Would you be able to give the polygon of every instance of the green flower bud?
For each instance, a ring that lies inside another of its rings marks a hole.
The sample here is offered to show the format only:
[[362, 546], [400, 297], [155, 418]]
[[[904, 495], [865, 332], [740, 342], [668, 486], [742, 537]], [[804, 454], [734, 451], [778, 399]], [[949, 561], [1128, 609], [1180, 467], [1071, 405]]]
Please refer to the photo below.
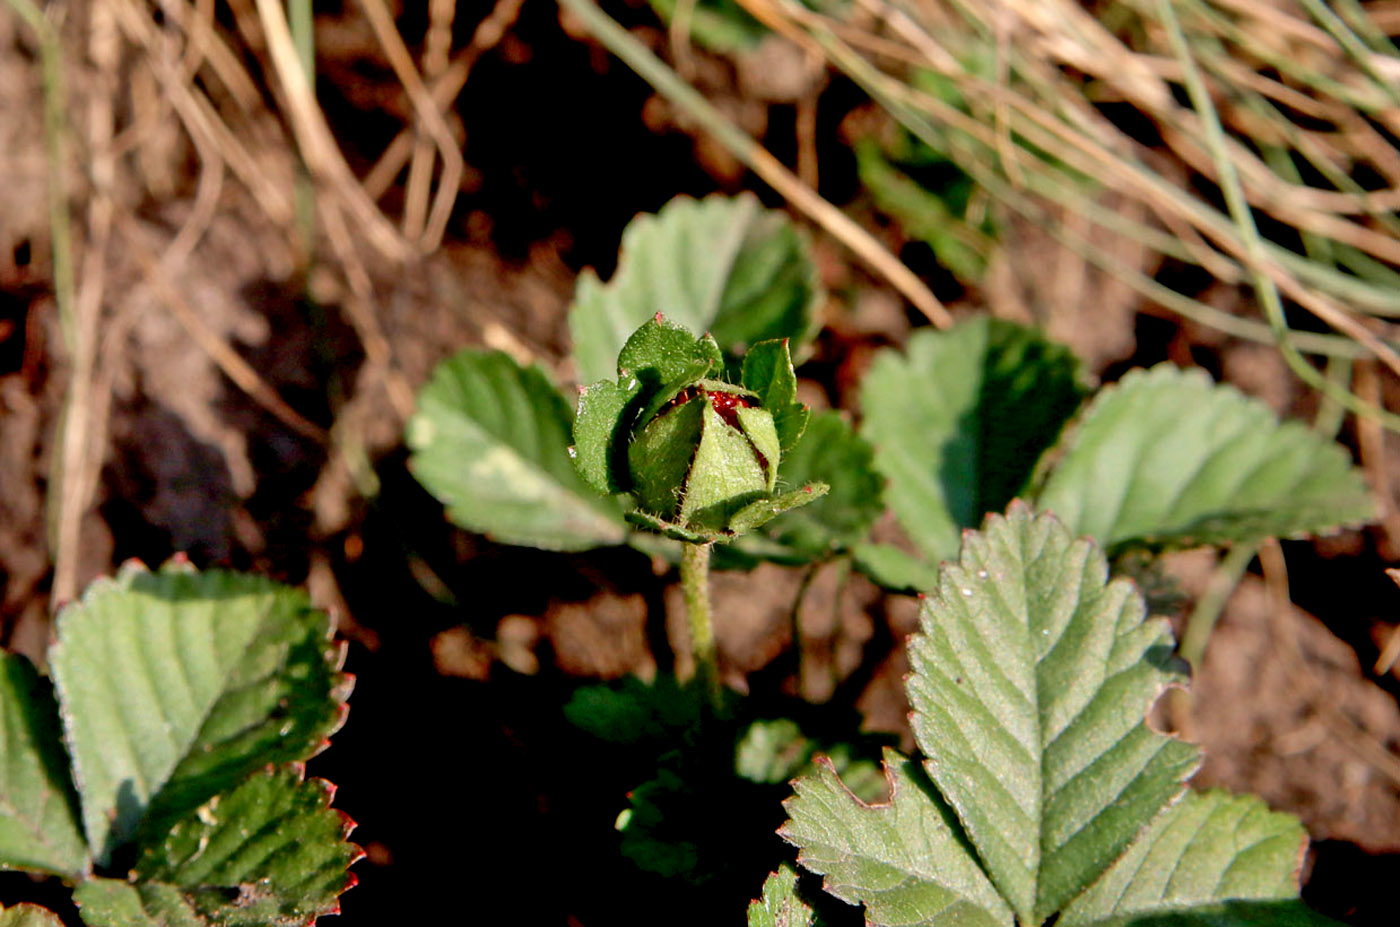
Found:
[[776, 492], [782, 450], [793, 447], [806, 424], [808, 410], [795, 400], [795, 380], [785, 341], [755, 344], [745, 362], [741, 386], [709, 378], [723, 368], [718, 348], [708, 335], [698, 338], [658, 316], [636, 331], [619, 354], [618, 380], [595, 383], [582, 392], [575, 428], [574, 460], [584, 478], [602, 493], [631, 492], [637, 507], [630, 520], [681, 539], [699, 543], [731, 538], [786, 510], [811, 501], [827, 490], [820, 484], [785, 493]]

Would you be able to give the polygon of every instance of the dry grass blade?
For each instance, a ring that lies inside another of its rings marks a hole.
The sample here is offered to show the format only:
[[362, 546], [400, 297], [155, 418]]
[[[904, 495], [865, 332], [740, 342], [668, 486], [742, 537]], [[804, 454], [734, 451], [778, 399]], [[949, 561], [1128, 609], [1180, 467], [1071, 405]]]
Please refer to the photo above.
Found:
[[[438, 75], [430, 80], [429, 92], [434, 105], [443, 111], [447, 110], [465, 85], [472, 68], [482, 55], [499, 43], [518, 17], [523, 0], [498, 0], [492, 12], [478, 25], [469, 44], [453, 58], [449, 65]], [[410, 128], [402, 131], [395, 137], [365, 178], [363, 185], [370, 197], [376, 200], [388, 190], [414, 150], [415, 132]]]
[[[382, 0], [359, 0], [396, 76], [406, 89], [418, 118], [437, 146], [444, 165], [437, 196], [425, 226], [417, 237], [417, 245], [423, 252], [435, 250], [446, 228], [464, 172], [464, 164], [456, 142], [435, 102], [427, 90]], [[418, 229], [406, 229], [409, 236]]]
[[589, 0], [559, 0], [588, 25], [589, 32], [669, 100], [683, 109], [726, 149], [801, 212], [817, 223], [887, 280], [938, 328], [952, 325], [952, 316], [922, 280], [865, 230], [803, 182], [627, 32]]
[[341, 155], [323, 114], [316, 102], [313, 89], [301, 66], [293, 43], [284, 9], [280, 0], [255, 0], [259, 20], [289, 111], [288, 116], [300, 150], [310, 171], [321, 187], [321, 195], [334, 195], [354, 217], [362, 232], [381, 254], [393, 260], [402, 260], [412, 256], [413, 250], [366, 195]]

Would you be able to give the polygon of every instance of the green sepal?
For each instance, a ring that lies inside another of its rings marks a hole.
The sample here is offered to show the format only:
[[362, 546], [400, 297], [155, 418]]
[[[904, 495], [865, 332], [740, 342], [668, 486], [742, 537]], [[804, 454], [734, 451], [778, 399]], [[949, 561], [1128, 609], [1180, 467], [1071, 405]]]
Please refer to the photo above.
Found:
[[728, 425], [715, 410], [708, 399], [699, 399], [703, 414], [703, 427], [685, 487], [680, 513], [681, 521], [692, 527], [717, 531], [732, 530], [730, 520], [733, 515], [766, 492], [768, 483], [751, 443], [744, 433]]
[[754, 392], [763, 408], [769, 411], [773, 416], [782, 452], [793, 448], [801, 437], [807, 425], [810, 415], [808, 408], [796, 400], [796, 379], [787, 339], [760, 342], [750, 349], [743, 362], [741, 381], [745, 388]]
[[684, 327], [665, 319], [660, 312], [631, 334], [618, 356], [618, 377], [638, 376], [646, 385], [657, 387], [685, 378], [693, 382], [722, 369], [722, 355], [714, 338], [706, 334], [698, 338]]
[[698, 544], [710, 543], [722, 539], [723, 535], [719, 532], [698, 531], [674, 522], [667, 521], [641, 510], [634, 510], [626, 514], [626, 520], [635, 525], [661, 534], [674, 540]]
[[641, 384], [636, 378], [625, 378], [621, 382], [600, 381], [581, 390], [573, 431], [574, 443], [572, 453], [575, 466], [583, 480], [597, 492], [609, 495], [629, 491], [631, 483], [626, 481], [625, 455], [621, 461], [616, 459], [630, 435], [628, 410], [640, 396]]
[[642, 509], [664, 519], [675, 519], [680, 511], [681, 497], [692, 469], [693, 460], [704, 429], [704, 410], [710, 407], [708, 400], [700, 397], [651, 420], [627, 447], [628, 466], [638, 503]]
[[815, 501], [826, 495], [831, 488], [825, 483], [812, 483], [791, 492], [758, 500], [739, 510], [729, 520], [730, 531], [734, 534], [741, 534], [761, 526], [777, 516]]
[[761, 462], [766, 478], [766, 491], [772, 493], [775, 487], [782, 452], [774, 418], [767, 409], [751, 407], [736, 407], [734, 411], [741, 430], [761, 457]]

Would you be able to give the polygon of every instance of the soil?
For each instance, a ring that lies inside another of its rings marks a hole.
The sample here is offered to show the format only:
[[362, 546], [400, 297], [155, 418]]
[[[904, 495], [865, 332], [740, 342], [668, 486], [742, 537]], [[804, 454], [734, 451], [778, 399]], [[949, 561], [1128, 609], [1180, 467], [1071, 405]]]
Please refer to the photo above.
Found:
[[[538, 362], [568, 383], [566, 308], [579, 270], [612, 273], [623, 226], [675, 196], [752, 190], [773, 208], [783, 204], [546, 3], [526, 3], [478, 57], [453, 110], [467, 168], [443, 246], [409, 264], [388, 261], [357, 239], [358, 264], [320, 240], [310, 266], [294, 230], [230, 172], [200, 219], [207, 162], [178, 119], [133, 31], [115, 31], [116, 0], [72, 3], [64, 28], [70, 112], [78, 123], [111, 104], [115, 128], [78, 132], [71, 183], [81, 299], [101, 308], [91, 449], [76, 473], [91, 485], [72, 558], [80, 585], [131, 557], [155, 565], [176, 554], [304, 585], [337, 619], [357, 682], [348, 723], [309, 770], [338, 784], [336, 804], [359, 823], [359, 885], [342, 899], [344, 925], [395, 923], [407, 916], [572, 925], [735, 922], [786, 849], [776, 835], [784, 789], [703, 804], [729, 842], [701, 848], [717, 875], [699, 887], [648, 873], [620, 854], [615, 817], [656, 765], [657, 752], [604, 746], [568, 724], [561, 707], [587, 683], [690, 670], [673, 656], [682, 628], [673, 574], [633, 550], [566, 555], [502, 546], [454, 527], [406, 469], [403, 401], [452, 350], [483, 343]], [[1313, 837], [1305, 896], [1325, 912], [1354, 924], [1395, 924], [1393, 887], [1400, 873], [1400, 670], [1372, 670], [1399, 625], [1400, 592], [1383, 573], [1400, 540], [1383, 526], [1314, 542], [1291, 542], [1253, 567], [1224, 610], [1184, 725], [1209, 753], [1196, 785], [1254, 792], [1304, 820]], [[1169, 317], [1059, 247], [1040, 229], [1012, 223], [982, 286], [964, 287], [876, 212], [859, 190], [841, 127], [862, 102], [854, 87], [778, 58], [739, 65], [695, 51], [696, 81], [782, 159], [795, 160], [798, 98], [815, 100], [821, 192], [878, 232], [961, 315], [982, 311], [1046, 326], [1108, 382], [1130, 367], [1166, 359], [1204, 366], [1287, 415], [1311, 416], [1316, 405], [1272, 352]], [[55, 502], [54, 450], [70, 369], [54, 301], [37, 46], [16, 18], [0, 12], [0, 173], [8, 182], [0, 217], [0, 616], [6, 645], [42, 661], [57, 591], [45, 508]], [[910, 746], [900, 679], [917, 604], [827, 566], [813, 574], [770, 566], [716, 576], [717, 629], [727, 681], [755, 701], [822, 717], [832, 730], [881, 731]], [[412, 110], [357, 6], [318, 3], [318, 98], [350, 169], [363, 178]], [[923, 320], [818, 229], [812, 229], [830, 296], [816, 356], [802, 371], [804, 398], [847, 409], [873, 349], [900, 342]], [[220, 113], [283, 192], [291, 191], [295, 148], [265, 51], [238, 28], [235, 2], [217, 20], [256, 82], [246, 106], [211, 88]], [[219, 346], [241, 359], [303, 422], [269, 410], [220, 360]], [[1214, 554], [1172, 557], [1163, 568], [1189, 596], [1203, 588]], [[208, 224], [163, 285], [151, 263], [191, 221]], [[613, 4], [610, 10], [658, 50], [666, 41], [647, 9]], [[50, 887], [10, 875], [0, 881], [0, 903], [62, 897]], [[404, 8], [397, 23], [416, 57], [429, 25], [422, 7]], [[460, 9], [452, 47], [466, 48], [487, 10]], [[402, 173], [377, 203], [396, 218], [410, 197]], [[790, 88], [756, 96], [755, 81], [785, 76]], [[96, 153], [125, 140], [105, 180]], [[1382, 464], [1371, 468], [1387, 500], [1396, 475]], [[115, 216], [104, 247], [102, 209]]]

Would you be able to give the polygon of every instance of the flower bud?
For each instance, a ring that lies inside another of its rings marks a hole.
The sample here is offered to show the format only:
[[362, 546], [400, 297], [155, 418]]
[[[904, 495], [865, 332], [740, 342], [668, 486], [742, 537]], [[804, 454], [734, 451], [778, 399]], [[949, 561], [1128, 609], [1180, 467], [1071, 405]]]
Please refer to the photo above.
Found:
[[680, 539], [700, 543], [731, 538], [784, 511], [817, 498], [827, 487], [816, 484], [791, 493], [775, 493], [782, 451], [794, 445], [806, 423], [807, 409], [795, 401], [795, 381], [785, 342], [755, 344], [745, 362], [742, 386], [708, 378], [723, 367], [718, 348], [708, 335], [698, 338], [658, 316], [634, 333], [620, 353], [618, 381], [600, 381], [583, 391], [575, 424], [575, 463], [586, 480], [602, 492], [631, 492], [637, 508], [628, 519]]

